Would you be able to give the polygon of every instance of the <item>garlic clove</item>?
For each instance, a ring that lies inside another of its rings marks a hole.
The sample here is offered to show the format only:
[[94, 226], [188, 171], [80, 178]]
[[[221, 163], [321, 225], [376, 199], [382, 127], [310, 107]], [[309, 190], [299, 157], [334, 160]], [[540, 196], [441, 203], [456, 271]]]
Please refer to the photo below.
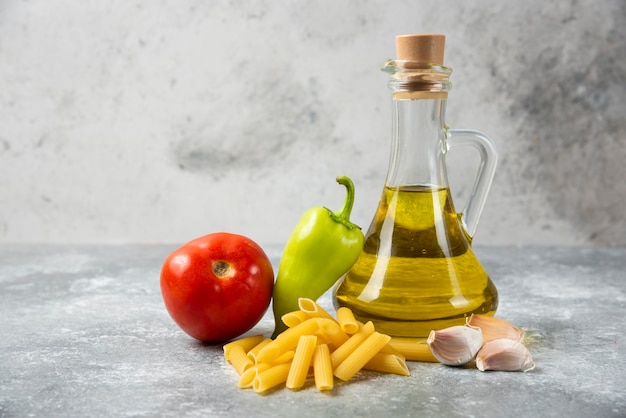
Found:
[[473, 360], [480, 349], [483, 341], [481, 329], [467, 326], [454, 326], [437, 331], [434, 330], [430, 332], [427, 342], [432, 353], [441, 363], [452, 366], [458, 366], [463, 365]]
[[472, 314], [467, 320], [467, 326], [477, 327], [481, 329], [483, 337], [483, 343], [486, 343], [492, 340], [505, 338], [520, 342], [524, 336], [524, 332], [507, 321], [499, 318], [483, 315]]
[[484, 371], [490, 370], [497, 371], [528, 371], [534, 369], [535, 365], [527, 348], [520, 342], [509, 339], [497, 339], [487, 342], [478, 353], [476, 357], [476, 365], [479, 370]]

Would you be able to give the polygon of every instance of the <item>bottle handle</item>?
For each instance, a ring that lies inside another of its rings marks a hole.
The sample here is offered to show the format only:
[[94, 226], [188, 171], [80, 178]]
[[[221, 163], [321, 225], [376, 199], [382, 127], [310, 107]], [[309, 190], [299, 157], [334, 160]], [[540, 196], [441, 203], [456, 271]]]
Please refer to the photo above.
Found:
[[474, 236], [480, 216], [484, 207], [485, 202], [493, 180], [497, 163], [497, 152], [495, 145], [491, 139], [481, 132], [473, 130], [457, 129], [447, 129], [448, 150], [458, 146], [462, 146], [469, 145], [478, 150], [481, 160], [472, 190], [461, 213], [461, 220], [462, 224], [470, 238]]

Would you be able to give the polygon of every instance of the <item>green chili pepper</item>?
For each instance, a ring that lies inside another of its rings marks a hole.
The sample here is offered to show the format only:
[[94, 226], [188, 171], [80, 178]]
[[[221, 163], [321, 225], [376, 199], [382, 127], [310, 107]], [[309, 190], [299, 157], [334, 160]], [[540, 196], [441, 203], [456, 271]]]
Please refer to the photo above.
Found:
[[287, 328], [280, 318], [286, 313], [298, 310], [298, 298], [307, 298], [316, 300], [335, 284], [355, 263], [363, 248], [364, 237], [360, 227], [350, 222], [349, 218], [354, 200], [354, 184], [347, 176], [340, 176], [335, 180], [346, 187], [347, 194], [343, 208], [336, 213], [324, 207], [314, 207], [306, 211], [299, 221], [287, 242], [280, 261], [278, 273], [273, 292], [273, 308], [275, 323], [274, 338]]

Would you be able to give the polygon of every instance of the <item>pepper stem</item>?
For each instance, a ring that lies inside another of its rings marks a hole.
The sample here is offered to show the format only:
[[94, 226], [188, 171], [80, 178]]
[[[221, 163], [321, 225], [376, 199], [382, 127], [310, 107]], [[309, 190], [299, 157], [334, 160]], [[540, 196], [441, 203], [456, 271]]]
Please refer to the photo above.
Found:
[[349, 229], [357, 228], [361, 229], [359, 226], [351, 222], [349, 218], [352, 210], [354, 201], [355, 189], [354, 185], [352, 181], [349, 177], [345, 176], [339, 176], [335, 179], [338, 183], [344, 185], [346, 188], [347, 193], [346, 198], [344, 202], [344, 206], [338, 212], [333, 212], [329, 210], [331, 218], [335, 221], [343, 224]]

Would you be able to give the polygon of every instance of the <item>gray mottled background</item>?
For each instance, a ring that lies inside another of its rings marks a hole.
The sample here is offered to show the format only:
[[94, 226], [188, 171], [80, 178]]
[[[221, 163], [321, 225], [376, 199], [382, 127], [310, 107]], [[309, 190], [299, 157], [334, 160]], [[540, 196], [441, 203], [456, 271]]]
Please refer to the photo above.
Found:
[[[387, 169], [390, 131], [390, 98], [381, 64], [393, 55], [396, 34], [434, 32], [447, 34], [446, 64], [454, 68], [447, 120], [450, 127], [479, 129], [495, 139], [500, 155], [498, 170], [475, 240], [482, 245], [626, 245], [626, 1], [617, 0], [503, 2], [498, 0], [433, 2], [419, 1], [213, 1], [187, 0], [137, 1], [5, 0], [0, 3], [0, 242], [182, 242], [217, 229], [238, 232], [266, 244], [283, 243], [303, 211], [316, 204], [339, 208], [345, 191], [333, 181], [338, 174], [350, 175], [358, 188], [353, 220], [367, 228], [376, 207]], [[462, 208], [471, 186], [478, 156], [455, 148], [448, 161], [457, 210]]]

